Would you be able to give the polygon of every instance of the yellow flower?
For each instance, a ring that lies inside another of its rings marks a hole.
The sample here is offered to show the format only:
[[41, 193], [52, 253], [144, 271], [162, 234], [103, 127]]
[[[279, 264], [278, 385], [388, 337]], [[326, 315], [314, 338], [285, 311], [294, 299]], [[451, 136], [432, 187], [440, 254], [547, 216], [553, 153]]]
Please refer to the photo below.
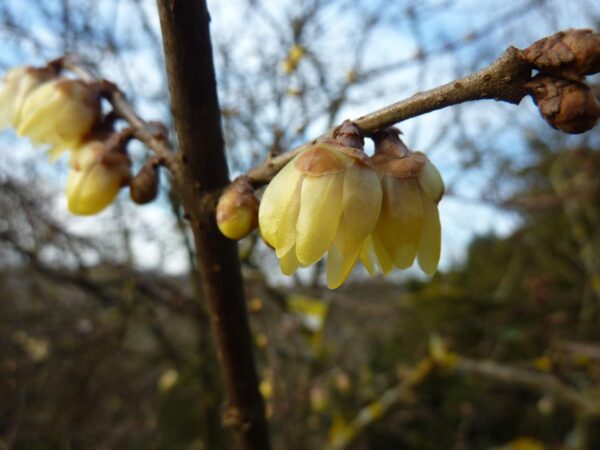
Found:
[[374, 273], [376, 261], [384, 274], [389, 273], [394, 266], [401, 269], [409, 268], [417, 257], [421, 270], [430, 275], [436, 272], [439, 260], [441, 244], [441, 228], [437, 206], [444, 192], [443, 180], [437, 170], [424, 154], [417, 152], [410, 152], [399, 139], [397, 130], [389, 129], [381, 132], [375, 137], [376, 145], [376, 153], [372, 159], [376, 169], [382, 178], [383, 198], [380, 216], [374, 230], [366, 241], [361, 254], [361, 259], [370, 273]]
[[90, 131], [99, 118], [100, 114], [100, 107], [99, 94], [95, 88], [80, 80], [58, 79], [45, 83], [31, 93], [26, 99], [23, 105], [17, 131], [20, 136], [27, 136], [36, 144], [49, 144], [53, 147], [51, 151], [54, 157], [64, 150], [76, 147]]
[[231, 239], [238, 240], [246, 236], [256, 228], [257, 223], [258, 201], [254, 195], [254, 190], [247, 177], [239, 177], [234, 182], [220, 197], [216, 210], [217, 224], [222, 234]]
[[379, 178], [367, 156], [358, 148], [346, 147], [332, 141], [318, 143], [306, 149], [286, 165], [273, 179], [265, 191], [259, 208], [259, 225], [263, 237], [268, 244], [274, 247], [283, 273], [289, 276], [298, 269], [315, 263], [327, 253], [327, 285], [331, 288], [338, 287], [346, 279], [359, 256], [363, 241], [375, 227], [380, 209], [382, 192]]
[[69, 211], [76, 215], [90, 215], [98, 213], [114, 201], [121, 187], [129, 181], [130, 174], [129, 170], [130, 162], [126, 154], [115, 151], [109, 151], [101, 141], [92, 141], [79, 148], [72, 153], [70, 163], [71, 167], [66, 190]]
[[291, 74], [296, 70], [299, 63], [306, 53], [306, 49], [304, 47], [294, 44], [290, 49], [285, 59], [282, 63], [282, 68], [283, 72], [287, 75]]
[[18, 126], [21, 109], [28, 95], [43, 83], [57, 75], [54, 71], [47, 69], [38, 69], [31, 67], [18, 67], [10, 70], [5, 74], [3, 86], [0, 92], [0, 129], [3, 129], [11, 125]]

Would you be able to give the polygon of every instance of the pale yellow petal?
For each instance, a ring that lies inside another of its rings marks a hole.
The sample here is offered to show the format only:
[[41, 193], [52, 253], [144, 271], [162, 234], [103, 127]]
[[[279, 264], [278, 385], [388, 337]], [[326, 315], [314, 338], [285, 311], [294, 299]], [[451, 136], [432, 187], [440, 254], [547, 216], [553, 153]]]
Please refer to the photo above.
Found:
[[368, 272], [372, 277], [376, 273], [376, 269], [375, 264], [376, 257], [372, 242], [371, 235], [363, 242], [360, 255], [360, 259]]
[[414, 179], [400, 179], [385, 176], [383, 180], [384, 186], [384, 197], [382, 211], [376, 228], [378, 237], [393, 261], [395, 266], [401, 269], [410, 267], [413, 263], [417, 253], [423, 218], [421, 199], [421, 193], [418, 182]]
[[295, 159], [289, 163], [274, 177], [265, 190], [260, 203], [259, 212], [259, 224], [261, 233], [266, 242], [270, 244], [272, 247], [276, 247], [276, 238], [278, 229], [291, 198], [295, 191], [301, 176], [300, 172], [295, 170], [294, 163]]
[[345, 223], [346, 235], [340, 236], [341, 240], [338, 242], [338, 246], [343, 250], [347, 247], [354, 247], [357, 242], [362, 242], [371, 232], [374, 228], [377, 222], [381, 208], [382, 194], [381, 181], [375, 171], [370, 169], [361, 167], [355, 164], [348, 168], [344, 177], [343, 198], [343, 207], [342, 222]]
[[348, 228], [344, 223], [340, 223], [340, 227], [337, 234], [333, 245], [328, 252], [326, 269], [327, 279], [327, 286], [331, 289], [337, 288], [346, 280], [359, 257], [362, 247], [362, 241], [355, 241], [351, 243], [344, 242], [343, 247], [340, 243], [343, 235], [349, 235], [344, 229]]
[[296, 230], [297, 230], [296, 250], [299, 261], [304, 264], [309, 265], [319, 260], [331, 246], [339, 226], [342, 209], [342, 201], [344, 172], [339, 172], [318, 177], [308, 176], [303, 180], [300, 204], [300, 208]]
[[297, 224], [301, 201], [301, 191], [304, 180], [300, 178], [297, 183], [295, 190], [290, 199], [276, 231], [275, 247], [277, 256], [280, 258], [289, 252], [291, 248], [296, 245], [297, 235]]
[[424, 165], [419, 177], [419, 183], [428, 196], [437, 203], [440, 201], [443, 195], [445, 188], [443, 180], [437, 168], [428, 160]]
[[424, 218], [418, 253], [418, 259], [419, 265], [423, 271], [429, 275], [433, 275], [437, 269], [440, 257], [441, 249], [441, 227], [437, 205], [429, 198], [424, 195], [423, 202], [423, 214]]
[[281, 272], [285, 275], [291, 276], [301, 265], [296, 256], [296, 250], [293, 246], [289, 251], [280, 258], [279, 257], [280, 268]]
[[373, 234], [371, 238], [378, 265], [379, 265], [380, 269], [385, 276], [390, 273], [394, 265], [393, 261], [385, 247], [384, 247], [376, 234]]

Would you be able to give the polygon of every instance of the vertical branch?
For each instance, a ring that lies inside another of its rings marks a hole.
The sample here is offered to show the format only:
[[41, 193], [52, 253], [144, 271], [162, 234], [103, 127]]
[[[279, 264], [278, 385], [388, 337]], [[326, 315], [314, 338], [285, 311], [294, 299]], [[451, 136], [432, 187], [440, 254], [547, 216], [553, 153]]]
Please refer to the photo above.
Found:
[[209, 15], [204, 0], [157, 0], [174, 118], [180, 150], [180, 159], [174, 182], [183, 206], [189, 217], [195, 240], [198, 266], [201, 273], [205, 297], [209, 306], [214, 338], [217, 348], [229, 404], [225, 412], [225, 422], [234, 429], [238, 447], [245, 450], [266, 450], [270, 448], [263, 400], [258, 390], [258, 381], [254, 364], [239, 261], [236, 244], [222, 236], [217, 228], [214, 213], [215, 192], [229, 183], [225, 154], [209, 30]]

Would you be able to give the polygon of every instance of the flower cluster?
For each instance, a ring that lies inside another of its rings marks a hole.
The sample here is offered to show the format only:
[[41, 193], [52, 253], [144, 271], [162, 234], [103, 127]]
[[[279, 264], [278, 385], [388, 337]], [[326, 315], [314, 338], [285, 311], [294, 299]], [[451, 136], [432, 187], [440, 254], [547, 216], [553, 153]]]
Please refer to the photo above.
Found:
[[303, 151], [285, 166], [273, 179], [265, 191], [259, 208], [259, 225], [264, 240], [275, 249], [283, 273], [289, 275], [299, 268], [311, 265], [327, 255], [326, 275], [328, 287], [335, 288], [343, 284], [359, 257], [372, 274], [377, 264], [385, 275], [394, 267], [403, 269], [409, 267], [417, 257], [422, 269], [429, 274], [435, 273], [439, 261], [441, 231], [437, 205], [443, 193], [443, 182], [437, 170], [422, 153], [410, 152], [399, 139], [398, 132], [393, 129], [384, 130], [374, 137], [376, 144], [376, 154], [370, 159], [362, 150], [363, 139], [359, 129], [353, 123], [347, 122], [334, 132], [333, 138], [321, 141]]
[[[113, 202], [121, 188], [130, 182], [130, 161], [126, 151], [126, 145], [130, 137], [111, 131], [112, 126], [103, 117], [100, 104], [101, 94], [98, 83], [69, 78], [59, 75], [63, 67], [56, 61], [43, 68], [21, 67], [12, 69], [5, 75], [3, 85], [0, 89], [0, 129], [12, 126], [20, 137], [28, 137], [34, 145], [46, 147], [52, 160], [57, 158], [67, 150], [70, 155], [70, 170], [66, 190], [69, 211], [77, 215], [97, 214]], [[157, 177], [148, 176], [154, 169], [144, 170], [144, 176], [135, 178], [135, 194], [132, 189], [132, 198], [138, 203], [145, 203], [156, 195]]]

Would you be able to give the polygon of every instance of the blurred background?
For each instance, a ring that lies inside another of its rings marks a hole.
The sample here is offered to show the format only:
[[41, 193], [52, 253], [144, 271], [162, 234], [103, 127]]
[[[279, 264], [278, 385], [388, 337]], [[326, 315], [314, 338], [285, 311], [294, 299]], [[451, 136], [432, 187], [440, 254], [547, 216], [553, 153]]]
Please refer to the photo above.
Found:
[[[442, 269], [430, 280], [414, 269], [371, 280], [360, 266], [343, 287], [332, 292], [325, 287], [321, 263], [290, 278], [280, 274], [275, 256], [254, 234], [239, 243], [262, 393], [267, 403], [274, 449], [424, 449], [600, 450], [600, 135], [597, 128], [581, 136], [567, 136], [549, 128], [527, 97], [518, 107], [490, 102], [469, 103], [401, 123], [408, 147], [425, 152], [444, 175], [448, 191], [440, 205], [443, 234]], [[229, 433], [220, 426], [223, 396], [200, 284], [195, 274], [193, 242], [165, 175], [160, 200], [143, 207], [132, 205], [125, 191], [118, 203], [93, 218], [70, 217], [65, 206], [66, 158], [51, 165], [43, 152], [9, 132], [0, 133], [0, 449], [232, 449]], [[510, 45], [524, 48], [543, 36], [568, 28], [599, 28], [600, 4], [591, 0], [404, 0], [400, 1], [292, 0], [209, 1], [220, 98], [231, 173], [236, 176], [261, 161], [269, 151], [284, 151], [312, 139], [346, 118], [353, 118], [486, 66]], [[156, 6], [152, 0], [0, 0], [0, 73], [19, 65], [39, 65], [70, 51], [95, 64], [104, 77], [118, 83], [145, 118], [172, 125]], [[147, 156], [143, 146], [130, 146], [136, 168]]]

